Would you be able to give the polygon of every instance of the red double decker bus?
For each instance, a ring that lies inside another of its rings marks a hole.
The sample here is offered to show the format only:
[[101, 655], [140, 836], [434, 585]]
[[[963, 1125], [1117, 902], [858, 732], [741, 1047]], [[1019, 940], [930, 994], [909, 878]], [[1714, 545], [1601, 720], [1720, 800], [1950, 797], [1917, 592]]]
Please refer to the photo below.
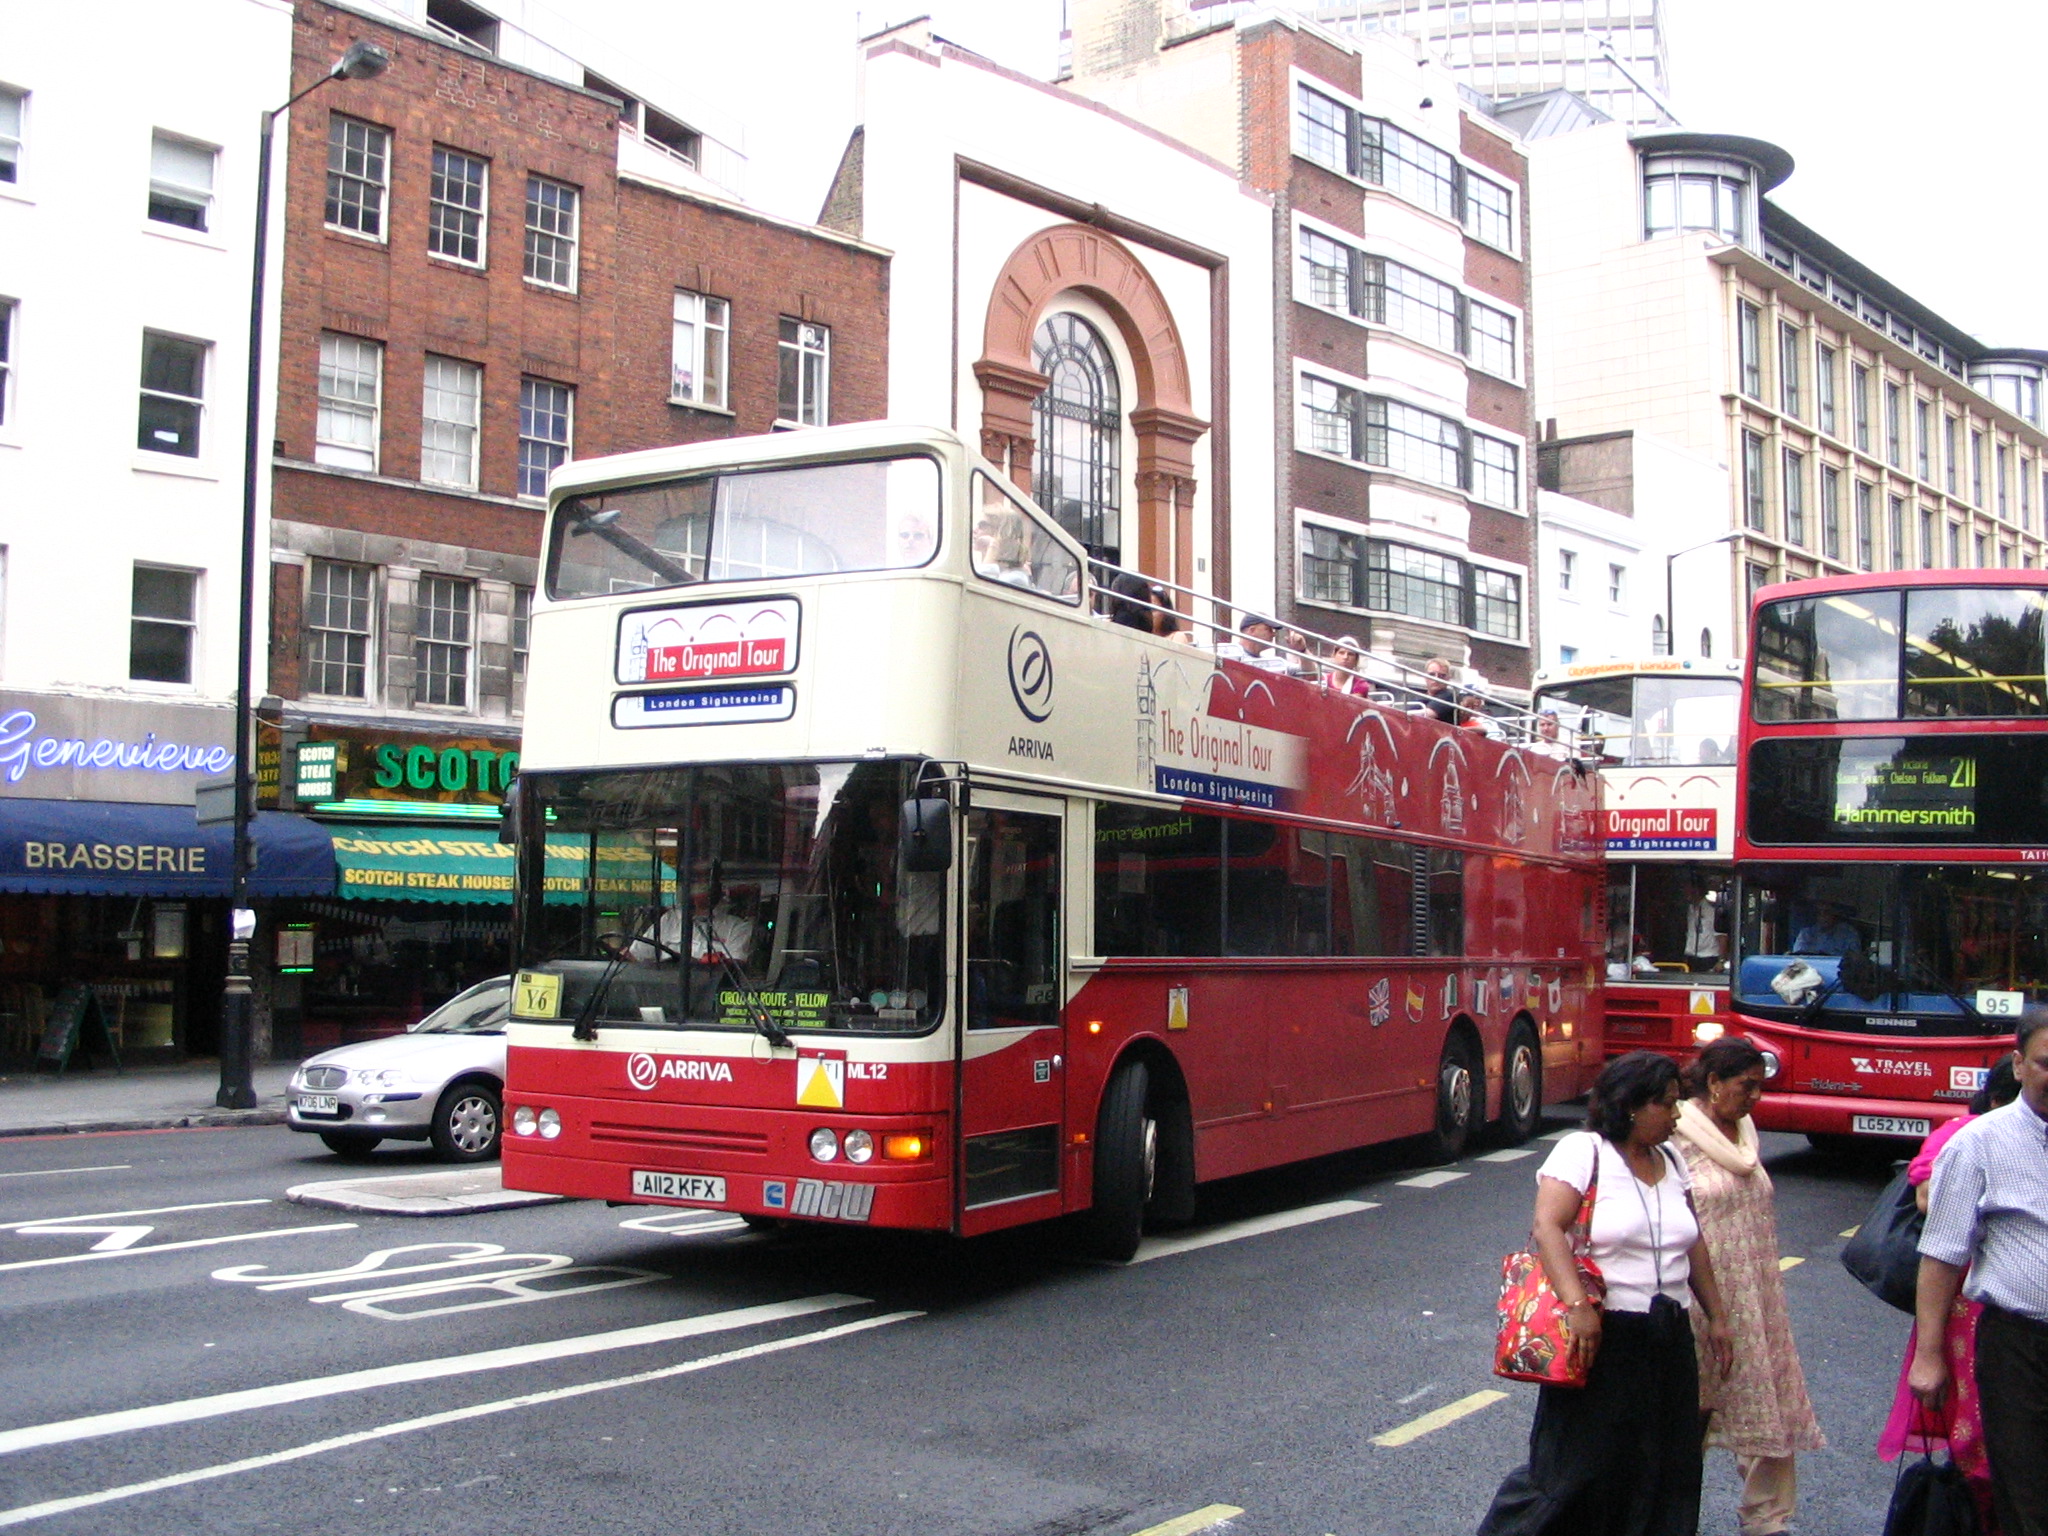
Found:
[[1741, 1031], [1766, 1051], [1775, 1076], [1756, 1116], [1759, 1125], [1828, 1138], [1924, 1136], [1938, 1121], [1962, 1113], [2027, 1002], [2048, 999], [2048, 671], [2043, 652], [2048, 573], [2024, 570], [1901, 573], [1796, 582], [1762, 589], [1755, 603], [1741, 744], [1737, 841], [1738, 916], [1732, 1009]]
[[715, 1207], [759, 1220], [837, 1221], [968, 1234], [1085, 1211], [1100, 1251], [1128, 1255], [1144, 1223], [1187, 1218], [1198, 1182], [1392, 1138], [1428, 1134], [1448, 1158], [1489, 1118], [1526, 1137], [1545, 1103], [1581, 1093], [1600, 1062], [1598, 785], [1581, 763], [1300, 677], [1226, 646], [1188, 645], [1099, 617], [1084, 551], [949, 433], [871, 425], [577, 462], [554, 478], [544, 588], [533, 621], [516, 836], [520, 865], [504, 1167], [507, 1186], [592, 1198]]

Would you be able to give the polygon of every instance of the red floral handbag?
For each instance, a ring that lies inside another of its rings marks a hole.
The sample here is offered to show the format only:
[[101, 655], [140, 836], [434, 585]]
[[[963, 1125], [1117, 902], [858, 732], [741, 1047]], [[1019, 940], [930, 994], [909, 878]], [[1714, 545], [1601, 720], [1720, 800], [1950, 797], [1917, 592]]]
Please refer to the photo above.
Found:
[[[1590, 1362], [1583, 1366], [1574, 1359], [1564, 1306], [1550, 1284], [1533, 1245], [1503, 1259], [1494, 1374], [1509, 1379], [1571, 1388], [1585, 1385]], [[1586, 1254], [1598, 1184], [1598, 1153], [1596, 1149], [1593, 1173], [1570, 1231], [1573, 1255], [1587, 1296], [1597, 1305], [1604, 1299], [1605, 1281], [1597, 1265]]]

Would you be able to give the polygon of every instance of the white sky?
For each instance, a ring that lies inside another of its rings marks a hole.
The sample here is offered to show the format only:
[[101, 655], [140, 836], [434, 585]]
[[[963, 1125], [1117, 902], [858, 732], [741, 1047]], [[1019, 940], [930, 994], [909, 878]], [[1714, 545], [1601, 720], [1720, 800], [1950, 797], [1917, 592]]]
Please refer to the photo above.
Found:
[[[1762, 137], [1787, 149], [1799, 167], [1773, 200], [1965, 331], [1995, 345], [2048, 347], [2048, 285], [2020, 280], [2045, 235], [2042, 197], [2026, 191], [2042, 57], [2048, 57], [2048, 4], [2027, 0], [1665, 0], [1675, 105], [1687, 127]], [[771, 212], [814, 218], [853, 121], [854, 41], [862, 34], [928, 12], [938, 33], [1025, 73], [1044, 79], [1055, 66], [1061, 0], [578, 0], [572, 9], [581, 26], [642, 58], [652, 53], [675, 82], [674, 106], [739, 126], [750, 159], [748, 199]]]

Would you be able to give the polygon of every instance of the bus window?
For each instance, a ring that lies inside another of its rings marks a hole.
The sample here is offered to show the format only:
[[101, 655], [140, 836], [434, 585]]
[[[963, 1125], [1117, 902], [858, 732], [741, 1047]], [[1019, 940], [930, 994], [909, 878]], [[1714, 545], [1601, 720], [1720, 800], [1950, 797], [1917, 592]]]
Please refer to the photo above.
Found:
[[1058, 817], [976, 808], [967, 817], [967, 869], [966, 958], [969, 1028], [1034, 1027], [1057, 1023], [1062, 998], [1058, 882], [1060, 826]]
[[1407, 954], [1413, 883], [1413, 860], [1408, 844], [1335, 833], [1303, 833], [1305, 848], [1313, 837], [1325, 852], [1330, 869], [1331, 953], [1345, 956], [1386, 957]]
[[1610, 865], [1608, 979], [1666, 980], [1694, 985], [1726, 979], [1731, 882], [1726, 867], [1693, 863], [1646, 863]]
[[1757, 612], [1754, 711], [1758, 721], [1896, 719], [1900, 673], [1900, 594], [1894, 593], [1851, 593], [1767, 604]]
[[1077, 560], [1053, 532], [988, 476], [976, 471], [974, 478], [976, 510], [971, 559], [978, 576], [1070, 603], [1079, 603], [1081, 570]]
[[1910, 589], [1906, 595], [1906, 686], [1903, 712], [1910, 717], [2039, 716], [2048, 712], [2048, 677], [2044, 677], [2044, 610], [2048, 597], [2041, 592], [2017, 589], [1931, 589]]
[[1106, 956], [1214, 956], [1222, 953], [1222, 818], [1111, 803], [1098, 803], [1095, 808], [1096, 888], [1096, 953]]
[[1463, 885], [1464, 881], [1464, 855], [1454, 850], [1430, 848], [1425, 861], [1420, 861], [1420, 871], [1426, 881], [1427, 923], [1423, 953], [1437, 957], [1461, 957], [1465, 952]]
[[1289, 828], [1234, 818], [1226, 822], [1225, 953], [1235, 956], [1298, 956], [1327, 954], [1328, 924], [1326, 873], [1323, 859], [1311, 852], [1296, 854], [1297, 842]]

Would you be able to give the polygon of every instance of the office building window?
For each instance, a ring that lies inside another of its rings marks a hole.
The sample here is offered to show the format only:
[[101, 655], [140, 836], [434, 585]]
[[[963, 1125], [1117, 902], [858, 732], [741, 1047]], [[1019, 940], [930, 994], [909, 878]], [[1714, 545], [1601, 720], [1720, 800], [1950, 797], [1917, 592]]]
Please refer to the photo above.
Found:
[[1874, 490], [1870, 483], [1858, 480], [1854, 489], [1854, 533], [1858, 568], [1867, 571], [1875, 569], [1874, 537]]
[[1706, 230], [1738, 242], [1746, 239], [1748, 187], [1746, 180], [1710, 174], [1660, 171], [1654, 163], [1644, 182], [1645, 232], [1647, 238], [1678, 230]]
[[1302, 573], [1301, 589], [1304, 601], [1346, 607], [1361, 606], [1358, 577], [1362, 558], [1362, 539], [1317, 524], [1303, 524], [1301, 547]]
[[1852, 364], [1850, 374], [1852, 425], [1853, 442], [1858, 451], [1868, 453], [1871, 445], [1870, 400], [1870, 370], [1859, 364]]
[[573, 392], [571, 387], [529, 377], [521, 381], [517, 489], [520, 496], [540, 498], [546, 495], [548, 475], [571, 456], [573, 423]]
[[482, 368], [474, 363], [428, 354], [425, 364], [422, 413], [421, 480], [471, 490], [477, 488]]
[[217, 149], [159, 131], [152, 135], [152, 167], [147, 212], [150, 220], [201, 232], [208, 230], [213, 199]]
[[1973, 563], [1975, 568], [1981, 569], [1988, 568], [1988, 542], [1987, 537], [1983, 532], [1978, 532], [1973, 535], [1974, 558]]
[[1522, 596], [1520, 576], [1469, 563], [1454, 556], [1304, 522], [1300, 547], [1302, 570], [1301, 588], [1305, 601], [1398, 614], [1510, 640], [1521, 639]]
[[1918, 516], [1921, 564], [1923, 568], [1934, 569], [1938, 558], [1936, 517], [1935, 510], [1922, 506]]
[[1761, 358], [1761, 313], [1757, 307], [1746, 302], [1738, 302], [1738, 344], [1741, 393], [1759, 400], [1763, 399], [1763, 378]]
[[1461, 562], [1454, 557], [1381, 540], [1366, 540], [1366, 605], [1370, 608], [1456, 626], [1465, 623], [1465, 595]]
[[1835, 348], [1820, 344], [1816, 349], [1815, 388], [1817, 411], [1817, 425], [1822, 432], [1831, 435], [1838, 434], [1836, 399], [1838, 357]]
[[1306, 158], [1328, 169], [1349, 174], [1350, 170], [1347, 148], [1349, 112], [1342, 104], [1304, 86], [1299, 89], [1297, 123], [1299, 152]]
[[189, 685], [194, 681], [197, 621], [197, 573], [136, 564], [132, 571], [131, 628], [129, 675], [132, 680]]
[[1887, 517], [1887, 534], [1889, 549], [1889, 568], [1895, 571], [1904, 569], [1908, 563], [1909, 553], [1906, 542], [1906, 503], [1902, 497], [1894, 496], [1888, 498]]
[[13, 359], [13, 342], [16, 306], [13, 300], [0, 299], [0, 426], [4, 426], [10, 418], [13, 407], [14, 366]]
[[1518, 377], [1519, 352], [1517, 342], [1517, 322], [1514, 316], [1473, 300], [1469, 305], [1469, 354], [1475, 365], [1499, 377], [1510, 379]]
[[1800, 366], [1803, 349], [1801, 333], [1797, 327], [1780, 322], [1779, 382], [1781, 411], [1790, 416], [1799, 417], [1802, 411]]
[[19, 183], [24, 139], [26, 92], [0, 84], [0, 183]]
[[1558, 590], [1562, 592], [1568, 592], [1572, 590], [1576, 559], [1576, 552], [1566, 549], [1560, 549], [1557, 556]]
[[386, 129], [333, 113], [329, 121], [327, 183], [324, 218], [327, 226], [380, 240], [385, 236], [385, 208], [388, 185], [390, 134]]
[[2012, 547], [2007, 545], [1999, 545], [1999, 568], [2010, 568], [2012, 564]]
[[1297, 89], [1296, 152], [1318, 165], [1387, 188], [1408, 201], [1459, 224], [1476, 238], [1503, 249], [1513, 249], [1514, 201], [1512, 189], [1467, 169], [1455, 156], [1383, 120], [1362, 114], [1305, 85]]
[[575, 188], [537, 176], [529, 176], [527, 188], [525, 232], [525, 277], [534, 283], [571, 292], [576, 287], [577, 267], [579, 193]]
[[200, 453], [207, 343], [148, 331], [144, 332], [137, 447], [147, 451], [192, 458]]
[[428, 248], [431, 254], [467, 265], [482, 266], [485, 262], [485, 243], [487, 228], [487, 161], [437, 144], [433, 150], [429, 192]]
[[1622, 565], [1610, 564], [1608, 568], [1608, 599], [1611, 605], [1620, 606], [1624, 600], [1626, 571]]
[[1973, 429], [1970, 433], [1970, 455], [1971, 501], [1973, 505], [1981, 508], [1985, 505], [1984, 464], [1984, 433]]
[[1807, 541], [1805, 514], [1805, 455], [1785, 449], [1782, 461], [1782, 493], [1784, 537], [1793, 544], [1804, 545]]
[[1356, 252], [1350, 247], [1311, 229], [1303, 228], [1299, 234], [1300, 287], [1296, 295], [1315, 305], [1348, 313], [1353, 310], [1351, 268]]
[[379, 464], [382, 344], [329, 332], [320, 336], [315, 462], [374, 473]]
[[1997, 516], [2002, 520], [2010, 518], [2009, 496], [2008, 492], [2010, 455], [2009, 448], [2002, 443], [1995, 447], [1995, 496]]
[[1397, 262], [1361, 251], [1305, 228], [1300, 233], [1296, 298], [1393, 329], [1433, 348], [1466, 356], [1482, 369], [1501, 377], [1515, 379], [1519, 373], [1518, 322], [1514, 315], [1468, 297], [1456, 287]]
[[2033, 465], [2030, 459], [2023, 457], [2019, 461], [2016, 479], [2018, 491], [2019, 513], [2019, 526], [2024, 529], [2031, 527], [2031, 489], [2033, 477]]
[[829, 421], [830, 352], [830, 329], [825, 326], [785, 316], [780, 321], [778, 352], [778, 420], [804, 426], [823, 426]]
[[1764, 440], [1756, 433], [1744, 432], [1742, 437], [1743, 459], [1743, 488], [1746, 526], [1755, 531], [1764, 532], [1767, 525], [1767, 501], [1765, 453]]
[[309, 562], [305, 616], [306, 687], [310, 693], [361, 700], [367, 697], [370, 650], [373, 633], [375, 571], [373, 567], [316, 558]]
[[1819, 473], [1820, 509], [1822, 552], [1827, 559], [1837, 560], [1841, 559], [1840, 492], [1840, 471], [1833, 466], [1823, 465]]
[[1956, 569], [1962, 565], [1961, 544], [1961, 524], [1950, 522], [1947, 526], [1946, 543], [1947, 567]]
[[1670, 653], [1669, 640], [1663, 615], [1659, 614], [1652, 617], [1652, 655], [1665, 655]]
[[1770, 566], [1749, 561], [1745, 566], [1745, 605], [1753, 605], [1759, 591], [1772, 582], [1772, 572]]
[[475, 587], [471, 581], [425, 573], [419, 579], [416, 603], [415, 676], [415, 702], [422, 705], [469, 708]]
[[1508, 508], [1520, 506], [1518, 445], [1468, 431], [1460, 422], [1390, 399], [1366, 394], [1304, 374], [1301, 394], [1308, 419], [1305, 437], [1314, 449], [1349, 458], [1445, 488], [1469, 491], [1476, 498]]
[[1944, 463], [1945, 491], [1952, 496], [1957, 494], [1959, 471], [1959, 423], [1957, 417], [1945, 416], [1944, 421], [1945, 452]]
[[722, 409], [727, 405], [728, 354], [730, 325], [728, 300], [680, 290], [674, 294], [673, 309], [671, 402]]
[[1895, 468], [1903, 465], [1904, 451], [1903, 447], [1902, 390], [1899, 384], [1888, 381], [1884, 385], [1884, 410], [1887, 462]]
[[1459, 190], [1462, 168], [1453, 155], [1380, 119], [1362, 116], [1355, 118], [1359, 161], [1356, 173], [1361, 179], [1387, 187], [1406, 200], [1448, 219], [1462, 223]]
[[1933, 444], [1932, 439], [1932, 404], [1926, 399], [1916, 398], [1914, 404], [1917, 478], [1926, 483], [1932, 483]]
[[1470, 492], [1474, 498], [1492, 505], [1513, 508], [1519, 506], [1519, 449], [1517, 445], [1477, 433], [1470, 433], [1470, 450], [1472, 463]]
[[530, 646], [530, 628], [533, 588], [516, 584], [511, 591], [509, 635], [510, 641], [512, 678], [516, 681], [523, 681], [527, 675]]
[[1501, 250], [1513, 250], [1513, 194], [1508, 188], [1467, 170], [1463, 176], [1465, 191], [1464, 225], [1474, 237]]

